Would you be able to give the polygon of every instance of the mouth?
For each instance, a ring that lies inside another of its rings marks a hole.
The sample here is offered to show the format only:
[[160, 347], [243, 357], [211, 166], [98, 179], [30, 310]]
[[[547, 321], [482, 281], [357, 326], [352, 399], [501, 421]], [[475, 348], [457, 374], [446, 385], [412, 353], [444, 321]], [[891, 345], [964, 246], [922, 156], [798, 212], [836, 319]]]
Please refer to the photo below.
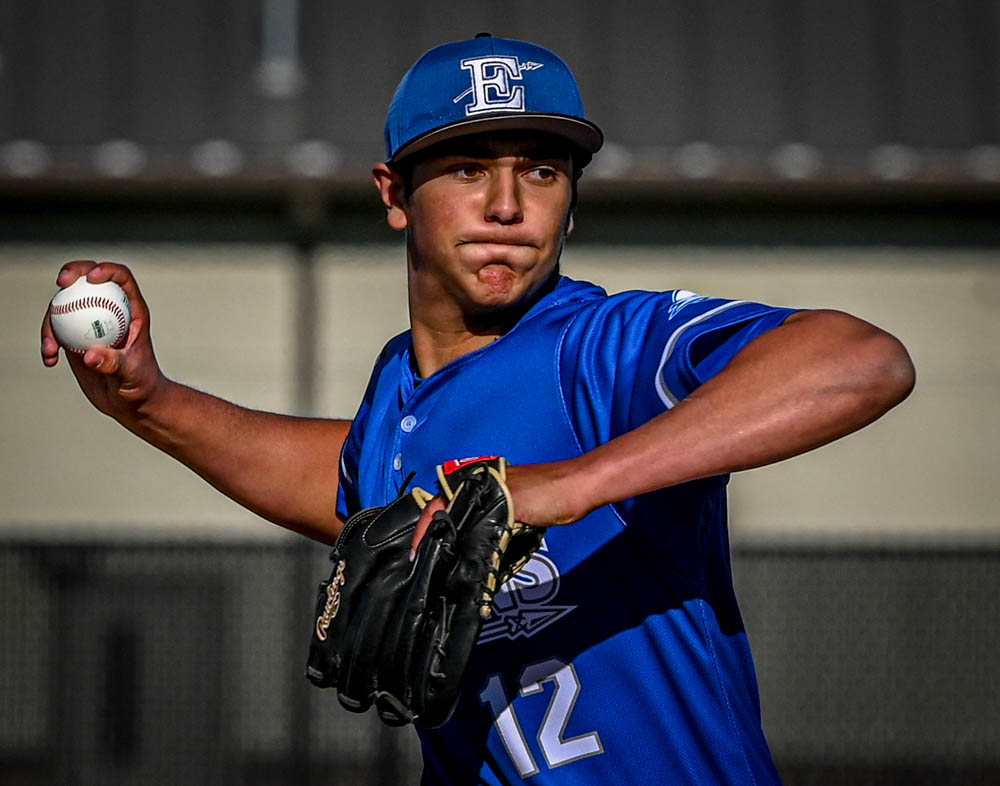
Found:
[[506, 239], [500, 241], [494, 240], [478, 239], [463, 241], [458, 246], [467, 266], [471, 269], [482, 270], [497, 268], [508, 268], [512, 270], [523, 270], [532, 266], [539, 251], [533, 244]]
[[459, 241], [456, 245], [477, 245], [488, 246], [511, 247], [529, 247], [533, 248], [537, 247], [535, 243], [525, 240], [506, 238], [501, 238], [486, 237], [482, 238], [466, 238]]

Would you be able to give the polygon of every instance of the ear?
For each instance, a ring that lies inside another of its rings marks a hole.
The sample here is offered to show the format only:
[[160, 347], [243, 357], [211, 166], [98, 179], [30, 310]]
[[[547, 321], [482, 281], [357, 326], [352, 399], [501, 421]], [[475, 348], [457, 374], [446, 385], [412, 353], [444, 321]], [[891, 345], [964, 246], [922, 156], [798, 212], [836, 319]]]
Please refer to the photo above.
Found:
[[408, 219], [406, 211], [405, 190], [401, 175], [385, 163], [378, 163], [372, 169], [373, 180], [380, 193], [383, 204], [387, 211], [387, 221], [390, 227], [397, 230], [404, 230], [408, 224]]
[[571, 213], [568, 218], [565, 228], [564, 237], [569, 237], [572, 233], [575, 227], [573, 214]]

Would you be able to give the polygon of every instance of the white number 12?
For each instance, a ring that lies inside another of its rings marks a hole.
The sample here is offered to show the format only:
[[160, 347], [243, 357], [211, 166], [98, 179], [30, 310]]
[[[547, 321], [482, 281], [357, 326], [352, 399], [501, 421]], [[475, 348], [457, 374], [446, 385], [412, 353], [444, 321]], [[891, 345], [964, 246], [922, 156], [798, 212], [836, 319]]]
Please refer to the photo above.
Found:
[[[522, 697], [541, 693], [546, 682], [554, 682], [554, 690], [537, 736], [538, 743], [549, 768], [554, 768], [585, 757], [603, 753], [602, 743], [596, 731], [568, 739], [562, 738], [580, 691], [579, 679], [572, 664], [552, 658], [529, 665], [522, 671], [519, 692]], [[495, 673], [489, 679], [479, 695], [482, 703], [489, 706], [495, 719], [494, 724], [507, 750], [521, 777], [529, 777], [539, 771], [512, 705], [505, 693], [501, 677]]]

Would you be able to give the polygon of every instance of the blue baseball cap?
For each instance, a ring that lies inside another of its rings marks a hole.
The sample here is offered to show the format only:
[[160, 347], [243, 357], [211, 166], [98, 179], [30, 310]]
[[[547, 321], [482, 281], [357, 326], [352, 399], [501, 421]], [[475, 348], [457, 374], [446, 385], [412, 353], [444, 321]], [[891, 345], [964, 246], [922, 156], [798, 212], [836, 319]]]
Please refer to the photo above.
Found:
[[439, 142], [475, 133], [498, 130], [543, 131], [566, 139], [584, 153], [584, 165], [603, 143], [603, 135], [598, 126], [585, 118], [582, 100], [575, 78], [566, 63], [552, 52], [535, 44], [481, 34], [474, 39], [443, 44], [424, 53], [403, 77], [389, 107], [385, 128], [386, 157], [389, 162], [395, 162]]

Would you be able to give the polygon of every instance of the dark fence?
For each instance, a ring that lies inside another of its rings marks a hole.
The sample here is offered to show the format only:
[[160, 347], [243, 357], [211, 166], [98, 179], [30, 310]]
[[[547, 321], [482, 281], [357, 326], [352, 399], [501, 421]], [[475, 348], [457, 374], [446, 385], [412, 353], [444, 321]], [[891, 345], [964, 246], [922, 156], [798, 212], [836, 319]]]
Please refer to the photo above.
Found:
[[369, 165], [381, 155], [382, 123], [392, 91], [411, 62], [428, 47], [488, 30], [498, 35], [529, 38], [558, 51], [577, 72], [588, 110], [613, 143], [599, 168], [610, 179], [770, 181], [774, 178], [839, 183], [926, 180], [972, 184], [1000, 179], [1000, 108], [998, 40], [1000, 8], [993, 0], [896, 0], [705, 2], [551, 0], [540, 13], [538, 2], [511, 0], [503, 4], [372, 0], [362, 3], [285, 0], [240, 3], [229, 0], [88, 0], [84, 2], [0, 0], [0, 182], [24, 180], [133, 179], [268, 181], [275, 178], [325, 178], [367, 184]]
[[[262, 545], [91, 544], [9, 543], [0, 546], [0, 781], [4, 784], [247, 784], [408, 784], [419, 780], [419, 754], [411, 731], [386, 729], [371, 714], [359, 716], [342, 711], [332, 693], [312, 688], [303, 677], [314, 589], [326, 570], [326, 549], [304, 541]], [[1000, 782], [1000, 606], [1000, 550], [819, 550], [736, 548], [737, 584], [758, 667], [767, 733], [787, 784], [967, 784]]]

